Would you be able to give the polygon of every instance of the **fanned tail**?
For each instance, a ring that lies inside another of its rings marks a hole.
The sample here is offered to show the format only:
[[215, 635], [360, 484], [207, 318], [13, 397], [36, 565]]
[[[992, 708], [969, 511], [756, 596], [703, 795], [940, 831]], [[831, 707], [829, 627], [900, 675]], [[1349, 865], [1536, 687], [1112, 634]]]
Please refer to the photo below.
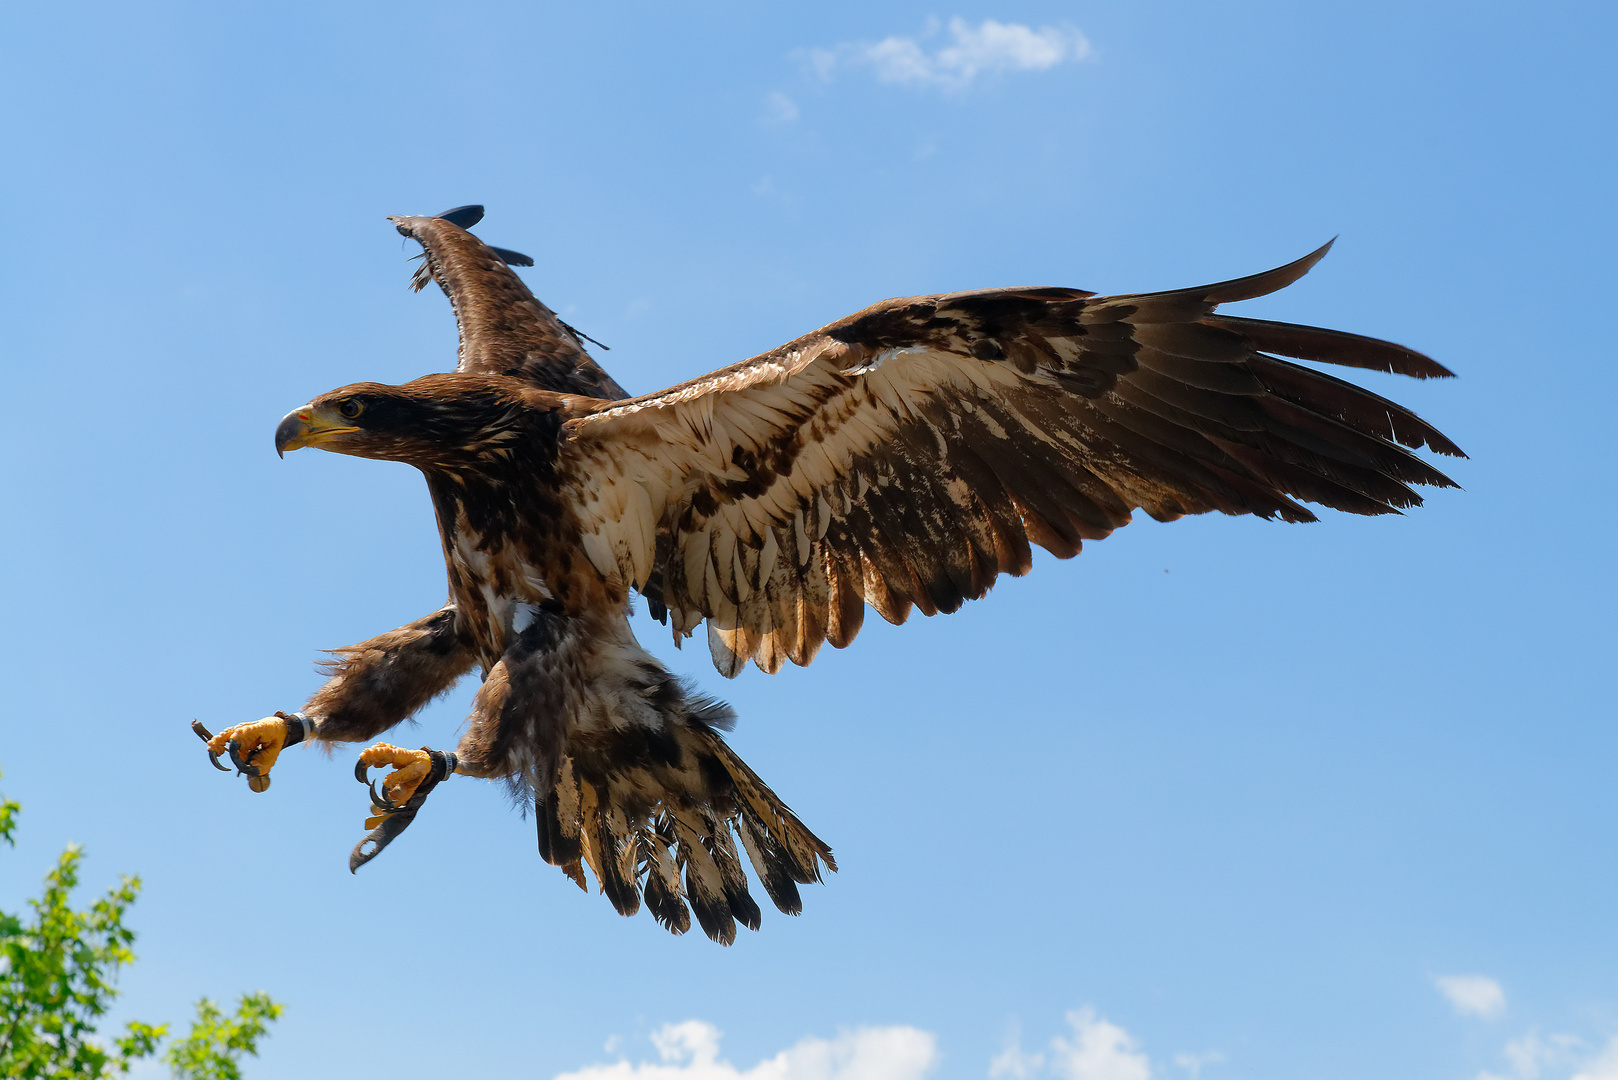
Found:
[[775, 908], [791, 916], [803, 911], [799, 885], [821, 881], [821, 865], [836, 871], [832, 852], [724, 742], [717, 728], [733, 719], [727, 707], [688, 693], [664, 672], [669, 684], [658, 687], [661, 731], [625, 729], [574, 737], [551, 785], [539, 785], [535, 797], [539, 854], [585, 888], [585, 864], [618, 913], [633, 916], [643, 903], [658, 923], [675, 935], [687, 932], [694, 917], [708, 937], [724, 946], [734, 942], [737, 924], [758, 931], [763, 914], [749, 891], [742, 851]]

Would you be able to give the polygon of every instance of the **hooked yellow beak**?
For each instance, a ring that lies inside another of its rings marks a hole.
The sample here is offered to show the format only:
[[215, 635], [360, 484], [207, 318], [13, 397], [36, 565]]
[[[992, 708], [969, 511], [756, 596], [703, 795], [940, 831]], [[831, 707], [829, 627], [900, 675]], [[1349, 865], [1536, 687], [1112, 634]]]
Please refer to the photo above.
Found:
[[275, 434], [275, 444], [278, 455], [284, 456], [285, 452], [313, 445], [317, 446], [331, 437], [359, 430], [336, 414], [334, 410], [305, 406], [286, 415], [278, 425]]

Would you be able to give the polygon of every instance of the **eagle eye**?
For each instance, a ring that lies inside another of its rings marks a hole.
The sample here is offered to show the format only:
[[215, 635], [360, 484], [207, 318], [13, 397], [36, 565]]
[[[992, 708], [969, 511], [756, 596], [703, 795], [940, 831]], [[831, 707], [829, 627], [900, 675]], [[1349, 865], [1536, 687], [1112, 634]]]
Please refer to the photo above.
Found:
[[363, 404], [357, 399], [351, 397], [340, 399], [336, 404], [338, 413], [346, 419], [355, 419], [363, 412]]

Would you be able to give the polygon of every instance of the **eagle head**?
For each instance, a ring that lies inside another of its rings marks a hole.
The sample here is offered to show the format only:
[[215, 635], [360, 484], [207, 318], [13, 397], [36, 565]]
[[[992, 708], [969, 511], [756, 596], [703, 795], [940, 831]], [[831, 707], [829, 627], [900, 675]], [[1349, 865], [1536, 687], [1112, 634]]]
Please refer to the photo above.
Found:
[[400, 386], [361, 382], [333, 390], [288, 413], [277, 426], [274, 443], [279, 454], [309, 446], [354, 456], [406, 462], [423, 469], [473, 468], [506, 457], [512, 442], [532, 445], [536, 429], [558, 429], [559, 396], [510, 385], [512, 381], [500, 376], [441, 374], [428, 376]]

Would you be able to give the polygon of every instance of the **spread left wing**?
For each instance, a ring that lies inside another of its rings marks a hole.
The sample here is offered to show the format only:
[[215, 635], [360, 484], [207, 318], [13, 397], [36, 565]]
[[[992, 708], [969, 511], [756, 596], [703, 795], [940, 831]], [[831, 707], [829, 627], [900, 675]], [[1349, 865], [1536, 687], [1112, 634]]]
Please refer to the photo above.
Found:
[[411, 283], [419, 291], [430, 279], [438, 282], [451, 302], [461, 334], [457, 371], [512, 375], [548, 391], [612, 400], [626, 398], [624, 390], [587, 355], [576, 333], [534, 296], [507, 263], [517, 253], [490, 247], [466, 230], [483, 216], [481, 206], [459, 207], [440, 216], [389, 217], [401, 234], [421, 242], [426, 260]]
[[568, 422], [560, 469], [580, 518], [584, 548], [599, 571], [645, 591], [655, 615], [671, 617], [677, 641], [706, 619], [715, 666], [733, 676], [749, 658], [772, 673], [786, 660], [806, 665], [824, 640], [845, 647], [859, 630], [866, 602], [897, 624], [915, 607], [930, 615], [984, 595], [1000, 573], [1027, 573], [1032, 542], [1065, 559], [1128, 521], [1137, 506], [1160, 521], [1209, 510], [1313, 521], [1300, 499], [1359, 514], [1389, 513], [1421, 503], [1411, 485], [1455, 486], [1405, 446], [1460, 456], [1456, 445], [1409, 411], [1366, 390], [1269, 354], [1426, 377], [1451, 374], [1423, 355], [1393, 344], [1334, 331], [1218, 315], [1216, 305], [1268, 293], [1301, 277], [1324, 249], [1269, 273], [1196, 289], [1108, 297], [1059, 288], [1003, 289], [887, 301], [751, 360], [651, 396], [593, 406]]

